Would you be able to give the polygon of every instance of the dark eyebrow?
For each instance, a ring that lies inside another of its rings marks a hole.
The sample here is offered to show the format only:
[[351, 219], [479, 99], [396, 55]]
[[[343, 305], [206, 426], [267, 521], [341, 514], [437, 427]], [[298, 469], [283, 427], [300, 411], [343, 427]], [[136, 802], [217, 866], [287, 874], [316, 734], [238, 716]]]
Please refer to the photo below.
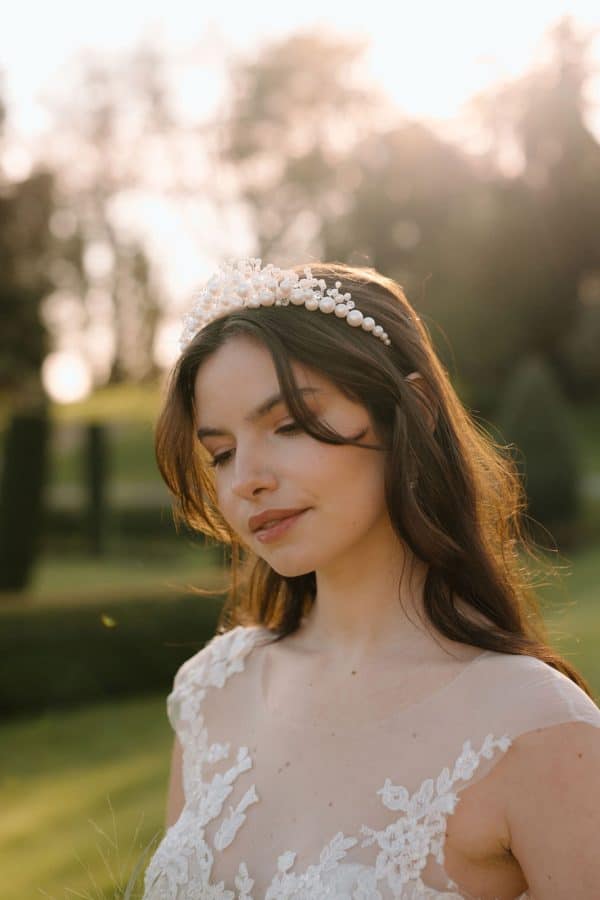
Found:
[[[249, 422], [254, 422], [266, 415], [276, 406], [285, 400], [281, 392], [279, 392], [269, 397], [254, 410], [245, 417], [244, 421]], [[209, 436], [221, 436], [228, 433], [221, 429], [206, 427], [202, 427], [197, 430], [197, 435], [200, 440]], [[309, 387], [301, 387], [298, 391], [303, 394], [309, 393], [313, 394], [321, 392], [319, 388]]]

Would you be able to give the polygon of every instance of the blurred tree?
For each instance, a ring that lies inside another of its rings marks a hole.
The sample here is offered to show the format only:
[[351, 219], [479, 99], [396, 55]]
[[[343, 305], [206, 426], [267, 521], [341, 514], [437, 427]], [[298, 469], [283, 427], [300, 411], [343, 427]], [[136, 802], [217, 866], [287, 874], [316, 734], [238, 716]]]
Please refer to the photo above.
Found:
[[215, 167], [227, 162], [249, 217], [259, 256], [283, 263], [324, 255], [321, 234], [324, 221], [337, 216], [352, 205], [352, 195], [362, 177], [361, 167], [353, 157], [353, 149], [389, 111], [382, 95], [373, 87], [367, 86], [358, 69], [365, 42], [307, 30], [265, 45], [250, 58], [236, 59], [230, 71], [230, 97], [228, 110], [219, 127], [214, 159]]
[[[157, 136], [171, 135], [173, 124], [160, 53], [144, 45], [133, 52], [122, 66], [94, 58], [86, 58], [64, 95], [47, 97], [59, 138], [48, 150], [58, 173], [62, 216], [72, 218], [69, 239], [63, 244], [63, 266], [56, 266], [57, 305], [63, 300], [59, 293], [66, 291], [83, 305], [80, 329], [93, 364], [95, 330], [111, 328], [112, 362], [99, 381], [152, 380], [159, 374], [154, 355], [156, 332], [162, 316], [164, 292], [157, 267], [149, 259], [139, 227], [136, 231], [124, 218], [122, 201], [143, 186], [150, 156], [156, 153]], [[49, 311], [49, 318], [56, 321], [57, 338], [61, 330], [61, 317]], [[112, 310], [106, 315], [107, 302]]]
[[564, 367], [566, 381], [571, 393], [576, 396], [597, 399], [600, 393], [600, 273], [595, 277], [584, 280], [580, 286], [580, 308], [574, 327], [566, 333], [558, 348], [560, 357]]
[[[417, 122], [401, 121], [381, 92], [368, 85], [360, 71], [360, 59], [366, 44], [316, 32], [305, 32], [265, 45], [255, 57], [236, 62], [231, 73], [231, 101], [221, 126], [216, 167], [221, 159], [229, 162], [256, 236], [256, 255], [281, 264], [314, 258], [337, 259], [361, 265], [373, 265], [401, 281], [413, 303], [445, 326], [450, 321], [460, 333], [463, 303], [460, 262], [470, 251], [464, 239], [467, 234], [465, 209], [477, 207], [477, 180], [467, 157]], [[435, 285], [430, 298], [423, 299], [425, 282], [433, 277]], [[443, 356], [452, 356], [442, 334], [440, 351]]]
[[507, 381], [503, 398], [495, 419], [505, 440], [515, 445], [521, 459], [517, 459], [529, 502], [527, 514], [548, 529], [565, 543], [572, 535], [571, 530], [579, 511], [579, 492], [580, 474], [578, 450], [575, 432], [568, 407], [557, 379], [549, 365], [538, 354], [522, 358]]
[[[101, 290], [112, 298], [115, 348], [110, 377], [115, 381], [144, 369], [132, 356], [137, 347], [152, 345], [161, 307], [150, 286], [133, 297], [129, 289], [137, 277], [130, 269], [135, 253], [120, 253], [130, 235], [124, 225], [121, 200], [154, 181], [164, 193], [219, 206], [226, 199], [226, 215], [241, 204], [256, 242], [254, 253], [279, 264], [324, 257], [377, 266], [400, 280], [425, 320], [436, 322], [432, 335], [446, 364], [455, 366], [469, 401], [487, 414], [496, 404], [499, 390], [519, 354], [539, 351], [552, 362], [563, 384], [578, 392], [596, 383], [593, 366], [583, 378], [572, 373], [575, 355], [567, 350], [591, 321], [580, 298], [582, 282], [598, 273], [599, 148], [585, 123], [585, 88], [590, 69], [583, 40], [566, 19], [551, 32], [553, 59], [521, 78], [477, 99], [473, 107], [489, 138], [490, 152], [477, 158], [443, 141], [422, 124], [403, 121], [378, 89], [369, 84], [360, 63], [365, 44], [322, 31], [304, 31], [264, 45], [250, 57], [234, 58], [229, 77], [229, 97], [211, 120], [185, 128], [169, 91], [167, 59], [147, 44], [117, 67], [89, 58], [56, 120], [72, 199], [78, 191], [84, 280], [90, 278], [89, 249], [102, 249], [111, 262], [84, 293], [91, 309]], [[230, 254], [230, 227], [214, 227], [207, 236], [213, 252]], [[507, 171], [506, 158], [522, 160], [522, 172]], [[205, 45], [197, 56], [198, 69], [205, 65], [208, 49]], [[140, 248], [139, 271], [151, 272]]]
[[52, 240], [49, 223], [53, 202], [53, 177], [49, 171], [38, 171], [22, 181], [9, 183], [0, 176], [0, 390], [13, 404], [25, 407], [45, 404], [45, 396], [41, 383], [41, 366], [48, 349], [48, 336], [40, 315], [41, 301], [51, 286], [46, 269], [50, 257]]
[[20, 590], [27, 585], [36, 556], [41, 528], [43, 492], [45, 482], [49, 426], [46, 394], [41, 381], [41, 366], [47, 350], [47, 333], [40, 317], [40, 304], [49, 287], [46, 269], [51, 253], [52, 238], [49, 225], [53, 202], [53, 177], [49, 171], [39, 170], [19, 182], [9, 183], [0, 170], [0, 396], [7, 423], [4, 430], [0, 480], [0, 590]]
[[360, 173], [346, 211], [336, 216], [330, 215], [323, 221], [322, 238], [325, 256], [373, 266], [398, 280], [426, 323], [437, 323], [431, 331], [439, 353], [449, 367], [454, 361], [451, 347], [461, 346], [457, 339], [469, 331], [471, 310], [468, 305], [469, 281], [465, 276], [475, 255], [472, 250], [472, 232], [478, 231], [478, 210], [484, 189], [476, 177], [469, 159], [458, 149], [446, 143], [419, 122], [404, 122], [384, 131], [375, 132], [364, 138], [351, 154], [354, 169]]
[[[591, 319], [582, 298], [582, 283], [600, 276], [600, 146], [585, 122], [590, 99], [586, 88], [594, 71], [588, 57], [593, 34], [579, 35], [571, 18], [565, 16], [549, 33], [550, 56], [547, 61], [522, 77], [480, 97], [473, 104], [491, 143], [487, 156], [499, 213], [485, 243], [480, 291], [490, 298], [490, 307], [504, 308], [505, 297], [512, 296], [511, 305], [518, 311], [522, 336], [516, 348], [538, 351], [554, 363], [564, 385], [575, 397], [584, 384], [589, 391], [594, 377], [589, 366], [585, 380], [572, 373], [576, 358], [564, 350], [565, 344], [574, 345]], [[509, 190], [502, 169], [508, 157], [519, 162]], [[595, 390], [600, 390], [600, 379], [595, 382]]]
[[0, 476], [0, 592], [20, 592], [28, 586], [39, 550], [42, 531], [44, 490], [47, 474], [48, 458], [49, 418], [44, 409], [17, 410], [11, 416], [4, 438], [3, 466]]

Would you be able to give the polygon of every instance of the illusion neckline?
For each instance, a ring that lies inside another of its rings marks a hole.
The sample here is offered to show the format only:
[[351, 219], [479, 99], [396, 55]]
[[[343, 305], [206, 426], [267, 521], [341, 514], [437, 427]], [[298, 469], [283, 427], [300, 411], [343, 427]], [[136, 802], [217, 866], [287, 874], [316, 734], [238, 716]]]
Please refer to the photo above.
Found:
[[[447, 692], [453, 688], [485, 658], [494, 655], [493, 651], [484, 650], [472, 658], [452, 677], [447, 681], [435, 688], [423, 697], [386, 715], [362, 722], [349, 721], [345, 723], [335, 721], [338, 732], [344, 729], [355, 731], [381, 725], [392, 724], [416, 712], [443, 697]], [[267, 701], [267, 695], [265, 683], [265, 667], [268, 653], [260, 653], [257, 662], [257, 701], [259, 705], [259, 711], [267, 717], [272, 717], [276, 715], [280, 719], [284, 719], [292, 725], [294, 722], [294, 710], [281, 709], [275, 710], [270, 707]], [[325, 720], [322, 724], [322, 728], [329, 728], [331, 724]], [[261, 649], [265, 650], [270, 644], [264, 644]], [[253, 641], [251, 650], [255, 648]]]

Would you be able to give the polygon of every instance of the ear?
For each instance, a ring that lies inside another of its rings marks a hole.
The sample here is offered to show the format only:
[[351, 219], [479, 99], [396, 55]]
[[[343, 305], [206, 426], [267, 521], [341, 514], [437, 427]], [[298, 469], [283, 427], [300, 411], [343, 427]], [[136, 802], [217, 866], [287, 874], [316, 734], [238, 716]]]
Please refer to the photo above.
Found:
[[420, 373], [415, 371], [406, 376], [405, 379], [410, 385], [423, 411], [429, 429], [432, 433], [437, 425], [438, 409], [436, 400], [431, 388], [428, 383]]

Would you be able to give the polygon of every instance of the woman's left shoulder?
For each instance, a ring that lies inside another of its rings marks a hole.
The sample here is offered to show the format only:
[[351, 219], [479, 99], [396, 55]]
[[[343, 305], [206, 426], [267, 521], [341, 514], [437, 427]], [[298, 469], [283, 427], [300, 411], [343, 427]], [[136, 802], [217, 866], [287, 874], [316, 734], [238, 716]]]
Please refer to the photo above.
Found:
[[528, 730], [513, 740], [506, 761], [505, 819], [510, 839], [510, 850], [519, 863], [533, 896], [557, 900], [564, 897], [582, 900], [595, 896], [600, 882], [600, 858], [597, 851], [600, 821], [600, 713], [595, 706], [597, 714], [576, 715], [565, 721]]
[[478, 673], [478, 688], [490, 698], [494, 698], [495, 710], [504, 717], [512, 740], [523, 733], [567, 723], [582, 723], [600, 728], [600, 709], [593, 699], [569, 677], [543, 660], [533, 656], [491, 652], [486, 655], [486, 664]]
[[478, 674], [477, 697], [489, 697], [491, 709], [487, 714], [511, 741], [502, 765], [505, 833], [510, 834], [510, 851], [519, 863], [533, 896], [551, 900], [560, 900], [564, 897], [582, 900], [595, 896], [600, 879], [600, 858], [597, 853], [597, 838], [600, 824], [600, 710], [592, 698], [568, 676], [536, 657], [489, 652]]

